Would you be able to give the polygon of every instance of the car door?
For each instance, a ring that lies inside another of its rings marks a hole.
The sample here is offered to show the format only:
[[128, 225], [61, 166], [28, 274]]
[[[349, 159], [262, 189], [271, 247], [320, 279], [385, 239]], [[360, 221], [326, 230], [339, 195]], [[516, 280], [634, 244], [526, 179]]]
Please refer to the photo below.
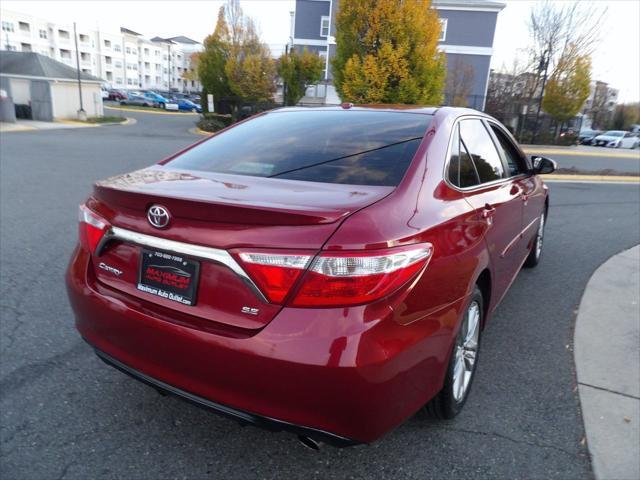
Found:
[[626, 132], [620, 143], [620, 147], [623, 148], [629, 148], [629, 149], [633, 148], [636, 140], [635, 136], [629, 132]]
[[523, 213], [522, 188], [515, 179], [510, 178], [487, 127], [481, 118], [463, 118], [460, 122], [461, 151], [470, 157], [478, 179], [479, 184], [464, 189], [466, 199], [486, 226], [485, 240], [492, 264], [494, 285], [496, 289], [496, 299], [501, 299], [521, 266], [520, 237], [523, 221]]
[[520, 189], [520, 197], [523, 208], [522, 219], [523, 219], [521, 236], [523, 240], [518, 247], [522, 263], [529, 253], [530, 246], [537, 232], [540, 216], [544, 209], [545, 195], [540, 181], [531, 172], [525, 154], [517, 147], [515, 142], [502, 126], [492, 121], [487, 121], [500, 155], [506, 167], [506, 171], [515, 186]]

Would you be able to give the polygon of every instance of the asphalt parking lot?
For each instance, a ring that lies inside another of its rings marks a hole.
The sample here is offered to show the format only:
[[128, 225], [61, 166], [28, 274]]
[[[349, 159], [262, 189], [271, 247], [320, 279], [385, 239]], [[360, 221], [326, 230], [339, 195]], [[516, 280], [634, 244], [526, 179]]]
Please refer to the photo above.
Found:
[[551, 207], [543, 259], [537, 270], [522, 271], [485, 331], [477, 377], [463, 413], [453, 421], [437, 422], [419, 414], [373, 445], [338, 450], [327, 446], [318, 452], [303, 449], [292, 435], [244, 427], [157, 392], [100, 363], [76, 333], [62, 278], [76, 238], [77, 205], [86, 198], [94, 180], [146, 166], [201, 138], [189, 133], [195, 117], [126, 112], [139, 121], [133, 125], [3, 134], [0, 146], [0, 243], [2, 319], [0, 325], [0, 477], [4, 479], [171, 478], [424, 478], [590, 478], [591, 473], [577, 397], [572, 348], [573, 324], [582, 293], [590, 274], [611, 255], [637, 244], [640, 237], [640, 186], [630, 185], [550, 183]]

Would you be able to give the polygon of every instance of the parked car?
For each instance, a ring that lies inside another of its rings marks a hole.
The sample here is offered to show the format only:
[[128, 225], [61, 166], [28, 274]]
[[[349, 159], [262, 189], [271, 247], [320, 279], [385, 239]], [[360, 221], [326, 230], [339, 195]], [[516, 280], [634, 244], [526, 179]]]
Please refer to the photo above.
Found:
[[591, 145], [595, 137], [603, 133], [603, 131], [586, 129], [588, 130], [583, 130], [579, 133], [578, 140], [579, 143], [585, 145]]
[[461, 412], [474, 378], [483, 329], [522, 266], [535, 267], [540, 261], [549, 206], [549, 191], [538, 175], [555, 171], [553, 160], [526, 156], [504, 126], [483, 113], [461, 108], [355, 107], [347, 103], [342, 107], [280, 109], [262, 113], [148, 168], [98, 182], [88, 200], [80, 206], [80, 238], [65, 276], [78, 331], [103, 361], [153, 386], [240, 421], [297, 433], [308, 446], [320, 440], [343, 446], [376, 440], [425, 406], [436, 417], [451, 418]]
[[108, 92], [108, 100], [118, 101], [127, 99], [127, 93], [121, 90], [115, 89], [110, 89]]
[[198, 104], [196, 104], [189, 100], [184, 98], [182, 99], [177, 99], [176, 102], [178, 106], [179, 110], [201, 113], [202, 113], [202, 107]]
[[157, 93], [150, 91], [145, 91], [147, 92], [142, 92], [142, 95], [153, 102], [154, 106], [161, 108], [166, 108], [167, 103], [169, 102], [168, 99], [161, 95]]
[[150, 107], [154, 106], [154, 101], [142, 95], [135, 94], [133, 93], [129, 93], [126, 99], [120, 101], [120, 105], [130, 105], [139, 106]]
[[638, 137], [636, 135], [629, 132], [618, 130], [611, 130], [595, 137], [592, 143], [597, 146], [603, 146], [617, 148], [636, 148], [640, 142]]

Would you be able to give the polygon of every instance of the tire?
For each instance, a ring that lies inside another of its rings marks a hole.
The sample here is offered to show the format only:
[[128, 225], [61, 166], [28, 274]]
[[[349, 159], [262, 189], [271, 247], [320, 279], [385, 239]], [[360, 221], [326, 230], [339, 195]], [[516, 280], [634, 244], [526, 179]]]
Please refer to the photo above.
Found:
[[[483, 295], [476, 284], [464, 314], [461, 326], [452, 349], [443, 388], [426, 406], [427, 413], [434, 418], [443, 419], [452, 419], [460, 413], [468, 397], [477, 367], [480, 344], [481, 330], [484, 318]], [[472, 327], [473, 331], [469, 331], [469, 322], [473, 323]], [[458, 370], [463, 367], [463, 371]]]
[[542, 254], [542, 249], [544, 242], [544, 230], [546, 226], [546, 211], [540, 216], [540, 222], [534, 243], [532, 247], [531, 251], [528, 256], [523, 265], [526, 268], [533, 268], [538, 265]]

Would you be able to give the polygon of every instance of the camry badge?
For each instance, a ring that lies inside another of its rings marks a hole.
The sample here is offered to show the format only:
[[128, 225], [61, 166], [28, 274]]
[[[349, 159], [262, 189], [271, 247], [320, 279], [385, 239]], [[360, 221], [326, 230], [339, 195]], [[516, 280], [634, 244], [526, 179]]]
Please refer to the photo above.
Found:
[[170, 218], [169, 212], [166, 208], [159, 205], [154, 205], [149, 208], [147, 215], [148, 220], [151, 225], [157, 228], [163, 228], [167, 226], [169, 222]]

